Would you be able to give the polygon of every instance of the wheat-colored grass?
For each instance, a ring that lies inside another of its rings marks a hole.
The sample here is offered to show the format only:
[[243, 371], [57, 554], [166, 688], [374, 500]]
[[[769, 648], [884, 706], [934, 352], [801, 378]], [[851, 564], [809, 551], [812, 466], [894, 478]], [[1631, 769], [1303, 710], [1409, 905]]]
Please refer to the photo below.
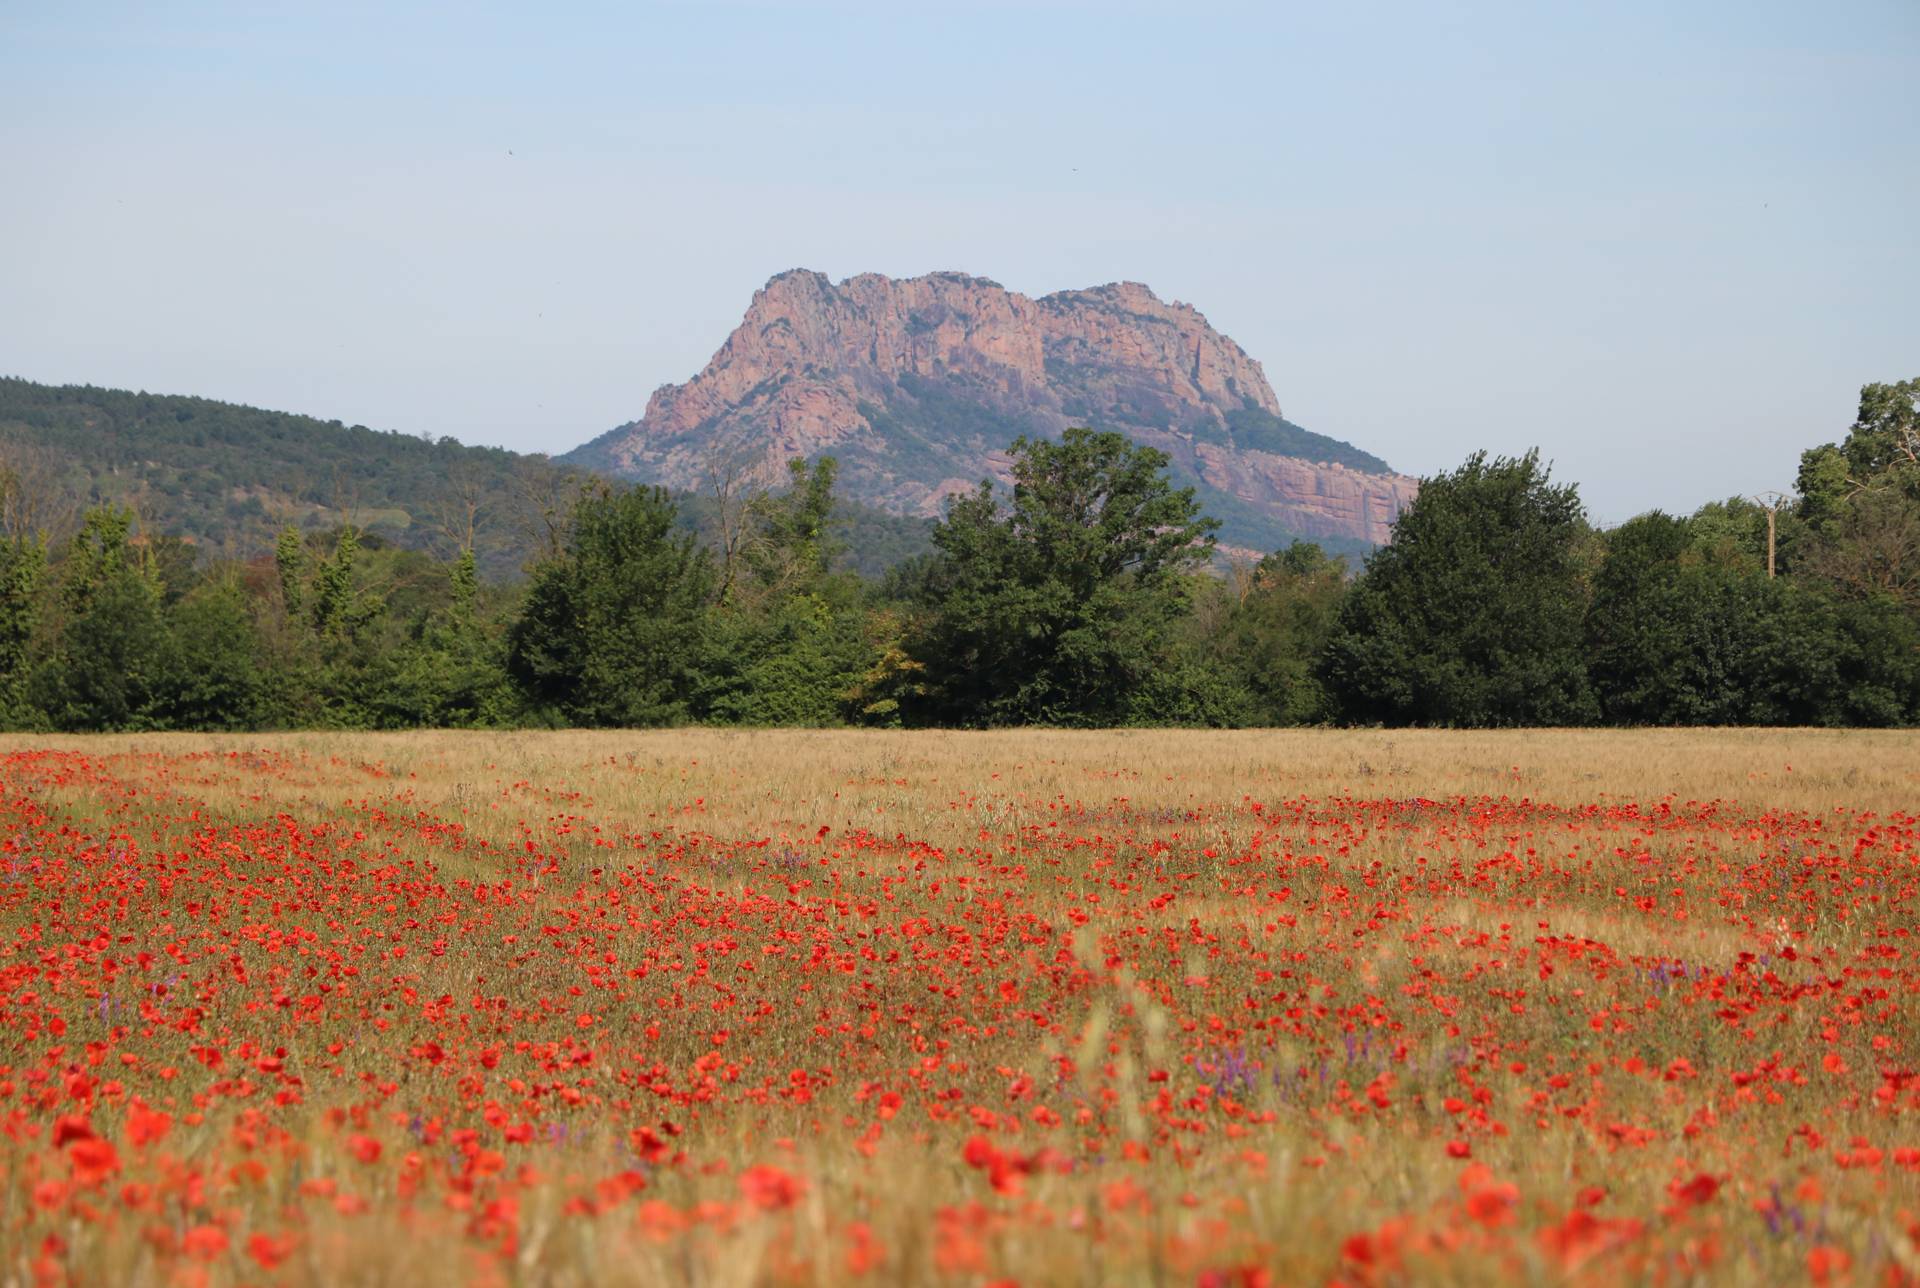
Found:
[[[1775, 962], [1783, 977], [1814, 984], [1872, 947], [1885, 917], [1747, 900], [1726, 874], [1740, 865], [1785, 863], [1769, 818], [1817, 815], [1835, 838], [1856, 837], [1920, 803], [1920, 737], [1899, 731], [1356, 731], [888, 732], [684, 730], [638, 732], [195, 735], [0, 738], [0, 752], [74, 750], [100, 769], [64, 782], [17, 765], [4, 791], [54, 808], [72, 829], [184, 849], [197, 828], [290, 819], [366, 829], [374, 853], [430, 865], [436, 882], [502, 879], [523, 842], [568, 859], [517, 890], [533, 938], [602, 890], [589, 871], [645, 862], [738, 907], [773, 908], [790, 895], [784, 878], [729, 857], [729, 843], [762, 841], [832, 875], [846, 900], [969, 930], [966, 900], [884, 880], [901, 847], [877, 864], [827, 847], [858, 832], [955, 855], [944, 876], [1027, 864], [988, 899], [1016, 892], [1080, 973], [1051, 1031], [954, 1034], [940, 1078], [999, 1108], [1009, 1078], [1105, 1066], [1115, 1142], [1153, 1138], [1151, 1070], [1180, 1069], [1198, 1040], [1180, 1027], [1273, 991], [1261, 962], [1293, 961], [1337, 1005], [1425, 1015], [1395, 1070], [1396, 1116], [1328, 1120], [1271, 1091], [1251, 1096], [1272, 1120], [1155, 1151], [1144, 1163], [1088, 1156], [1071, 1123], [1012, 1136], [1021, 1150], [1081, 1151], [1072, 1173], [1038, 1170], [1018, 1196], [995, 1195], [958, 1157], [968, 1121], [921, 1120], [913, 1103], [866, 1156], [852, 1146], [873, 1115], [851, 1067], [809, 1107], [724, 1102], [684, 1120], [692, 1165], [651, 1176], [648, 1217], [580, 1219], [565, 1199], [620, 1166], [630, 1115], [548, 1108], [565, 1137], [522, 1147], [542, 1175], [521, 1188], [512, 1248], [472, 1237], [468, 1215], [403, 1203], [387, 1173], [363, 1180], [364, 1213], [306, 1207], [297, 1255], [276, 1273], [290, 1282], [836, 1284], [855, 1276], [847, 1239], [858, 1222], [881, 1250], [865, 1282], [1192, 1282], [1204, 1273], [1265, 1267], [1286, 1283], [1356, 1272], [1339, 1240], [1457, 1206], [1459, 1165], [1439, 1155], [1460, 1045], [1483, 1031], [1571, 1072], [1605, 1060], [1591, 1095], [1610, 1117], [1659, 1134], [1659, 1149], [1617, 1151], [1607, 1137], [1529, 1126], [1541, 1070], [1481, 1072], [1514, 1134], [1475, 1140], [1475, 1154], [1524, 1195], [1521, 1224], [1453, 1246], [1410, 1233], [1380, 1283], [1563, 1282], [1568, 1272], [1530, 1233], [1564, 1213], [1579, 1185], [1607, 1186], [1656, 1251], [1632, 1266], [1675, 1282], [1748, 1282], [1803, 1273], [1811, 1244], [1766, 1238], [1749, 1205], [1806, 1170], [1779, 1153], [1806, 1104], [1773, 1109], [1732, 1100], [1729, 1074], [1767, 1056], [1700, 1011], [1611, 1042], [1585, 1023], [1595, 1007], [1660, 999], [1641, 968], [1548, 978], [1528, 956], [1536, 933], [1595, 943], [1620, 959], [1728, 970], [1741, 952], [1825, 952], [1832, 965]], [[303, 1177], [367, 1178], [323, 1114], [358, 1103], [354, 1079], [315, 1075], [306, 1106], [285, 1116], [299, 1159], [222, 1199], [236, 1251], [206, 1264], [169, 1260], [140, 1239], [138, 1226], [58, 1225], [79, 1279], [141, 1283], [196, 1271], [224, 1284], [257, 1274], [237, 1250], [245, 1231], [283, 1229]], [[762, 1068], [820, 1059], [816, 1014], [911, 1010], [944, 975], [823, 978], [767, 957], [784, 1009], [751, 1031]], [[1883, 1274], [1916, 1254], [1900, 1207], [1920, 1207], [1911, 1173], [1823, 1173], [1825, 1236]], [[571, 960], [531, 961], [494, 935], [404, 966], [418, 999], [501, 991], [528, 1008], [579, 985]], [[1602, 867], [1532, 895], [1501, 883], [1418, 887], [1447, 862], [1474, 863], [1502, 850], [1602, 854]], [[647, 1053], [680, 1070], [714, 1050], [711, 1013], [659, 1010], [640, 989], [597, 1005], [604, 1032], [662, 1029]], [[1, 1149], [0, 1282], [25, 1284], [46, 1231], [23, 1169], [37, 1142], [28, 1137]], [[1540, 808], [1462, 839], [1458, 810], [1422, 815], [1412, 801], [1680, 809], [1682, 825], [1626, 829]], [[335, 1026], [295, 1034], [302, 1068], [327, 1064], [314, 1045], [332, 1037], [379, 1079], [419, 1077], [395, 1040]], [[747, 1163], [773, 1163], [806, 1180], [801, 1202], [776, 1216], [720, 1215]], [[1072, 924], [1089, 893], [1125, 909], [1165, 887], [1181, 895], [1147, 951], [1115, 937], [1129, 922]], [[1659, 1210], [1679, 1168], [1716, 1173], [1732, 1188], [1752, 1168], [1735, 1201], [1690, 1225]], [[1877, 1114], [1863, 1087], [1853, 1101], [1818, 1102], [1827, 1138], [1909, 1144], [1902, 1122]], [[218, 1098], [172, 1141], [184, 1159], [230, 1163], [236, 1107]], [[1794, 1010], [1763, 1044], [1811, 1070], [1833, 1046], [1815, 1015]], [[913, 1064], [941, 1030], [882, 1032], [852, 1057], [882, 1071]], [[1621, 882], [1685, 886], [1691, 917], [1643, 916], [1617, 894]], [[181, 1036], [160, 1032], [130, 1048], [179, 1067], [180, 1108], [205, 1074]], [[0, 908], [0, 968], [31, 958], [25, 902]], [[416, 821], [455, 822], [496, 848], [449, 853], [409, 830]], [[1285, 1036], [1260, 1055], [1275, 1070], [1326, 1064], [1326, 1052]], [[1374, 876], [1411, 912], [1361, 938]], [[1910, 1015], [1873, 1028], [1897, 1054], [1920, 1050], [1920, 1022]], [[277, 1018], [217, 1012], [222, 1030], [281, 1041]], [[1416, 997], [1456, 993], [1463, 1032], [1451, 1036]], [[1663, 1083], [1657, 1071], [1682, 1054], [1705, 1072], [1702, 1082]], [[1334, 1074], [1365, 1082], [1379, 1056], [1348, 1052]], [[1489, 980], [1528, 990], [1524, 1015], [1485, 992]], [[712, 933], [677, 926], [670, 946], [696, 957]], [[367, 1128], [405, 1150], [407, 1133], [375, 1114]], [[1730, 1124], [1693, 1139], [1702, 1103]], [[1644, 1055], [1653, 1078], [1620, 1073], [1626, 1055]], [[1235, 858], [1285, 851], [1242, 877]], [[1100, 837], [1107, 848], [1063, 849], [1067, 837]], [[1210, 956], [1206, 939], [1260, 950]], [[1869, 892], [1904, 899], [1897, 881]]]
[[431, 809], [530, 799], [544, 792], [578, 793], [580, 807], [636, 824], [650, 817], [693, 821], [718, 832], [755, 836], [830, 825], [885, 827], [935, 841], [953, 824], [953, 800], [978, 798], [1011, 820], [1036, 817], [1053, 801], [1096, 807], [1122, 802], [1134, 812], [1232, 808], [1244, 798], [1493, 796], [1561, 803], [1715, 799], [1804, 811], [1905, 809], [1920, 801], [1920, 734], [1906, 731], [1767, 730], [1271, 731], [750, 731], [699, 728], [652, 731], [321, 733], [67, 737], [0, 735], [0, 749], [72, 747], [98, 754], [147, 753], [245, 757], [257, 751], [298, 758], [306, 769], [290, 781], [248, 774], [242, 759], [208, 795], [224, 805], [337, 803], [403, 788]]

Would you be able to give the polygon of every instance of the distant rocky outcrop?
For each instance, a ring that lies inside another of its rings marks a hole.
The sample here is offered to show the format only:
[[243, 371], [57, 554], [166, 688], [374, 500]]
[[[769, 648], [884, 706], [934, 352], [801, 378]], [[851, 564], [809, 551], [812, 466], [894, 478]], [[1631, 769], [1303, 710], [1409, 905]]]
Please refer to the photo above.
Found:
[[983, 476], [1006, 477], [1006, 446], [1017, 434], [1053, 437], [1072, 424], [1117, 430], [1168, 453], [1176, 480], [1195, 486], [1207, 510], [1223, 521], [1223, 542], [1263, 550], [1300, 535], [1346, 549], [1381, 543], [1417, 486], [1373, 455], [1287, 422], [1259, 364], [1188, 304], [1162, 302], [1147, 286], [1125, 282], [1031, 299], [985, 279], [949, 272], [902, 280], [867, 273], [836, 284], [820, 273], [796, 270], [776, 276], [756, 294], [743, 321], [698, 376], [655, 391], [643, 415], [560, 459], [566, 462], [681, 489], [698, 489], [725, 462], [767, 481], [783, 477], [786, 459], [831, 454], [841, 461], [843, 486], [855, 498], [905, 514], [937, 515], [947, 495], [972, 488]]

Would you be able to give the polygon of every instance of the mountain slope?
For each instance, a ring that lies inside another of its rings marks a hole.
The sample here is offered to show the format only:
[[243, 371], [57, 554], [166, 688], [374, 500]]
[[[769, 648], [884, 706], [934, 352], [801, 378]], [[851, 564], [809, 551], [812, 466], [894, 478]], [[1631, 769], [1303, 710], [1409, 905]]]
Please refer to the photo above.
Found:
[[[148, 532], [185, 537], [203, 550], [243, 558], [269, 553], [282, 526], [322, 530], [351, 520], [388, 543], [449, 554], [464, 537], [471, 506], [472, 538], [481, 570], [492, 579], [513, 578], [540, 544], [543, 509], [564, 504], [579, 470], [502, 449], [465, 446], [450, 438], [426, 439], [195, 397], [139, 393], [86, 386], [53, 386], [0, 377], [0, 468], [24, 472], [39, 516], [70, 522], [84, 507], [109, 502], [132, 506]], [[931, 547], [926, 522], [847, 503], [837, 516], [850, 548], [846, 564], [869, 575]], [[683, 498], [684, 521], [697, 529], [710, 509], [702, 498]]]
[[1259, 364], [1188, 305], [1164, 303], [1142, 284], [1122, 283], [1030, 299], [984, 279], [946, 272], [901, 281], [870, 273], [835, 284], [819, 273], [796, 270], [778, 275], [756, 294], [745, 318], [702, 372], [686, 383], [656, 390], [641, 420], [618, 427], [560, 460], [679, 488], [697, 488], [715, 469], [741, 466], [768, 477], [789, 457], [837, 456], [850, 494], [901, 513], [937, 515], [946, 495], [970, 488], [983, 476], [1007, 477], [1005, 447], [1017, 434], [1056, 436], [1070, 424], [1118, 430], [1168, 453], [1176, 480], [1194, 485], [1207, 509], [1223, 520], [1223, 541], [1264, 549], [1304, 535], [1344, 550], [1383, 542], [1416, 485], [1374, 456], [1286, 421]]
[[318, 529], [352, 521], [385, 540], [407, 547], [451, 549], [472, 502], [474, 550], [483, 570], [496, 577], [515, 572], [529, 547], [530, 498], [564, 487], [567, 473], [539, 457], [427, 439], [195, 397], [130, 392], [86, 386], [52, 386], [0, 377], [0, 458], [27, 450], [70, 509], [109, 502], [133, 506], [147, 531], [185, 537], [205, 549], [247, 557], [270, 549], [280, 527]]

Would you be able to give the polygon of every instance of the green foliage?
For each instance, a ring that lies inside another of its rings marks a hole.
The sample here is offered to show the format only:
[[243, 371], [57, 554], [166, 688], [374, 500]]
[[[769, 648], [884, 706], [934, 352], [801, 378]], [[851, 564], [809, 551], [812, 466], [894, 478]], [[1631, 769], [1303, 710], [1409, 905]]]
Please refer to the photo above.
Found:
[[1369, 558], [1365, 574], [1345, 603], [1318, 673], [1341, 713], [1348, 720], [1443, 726], [1568, 725], [1588, 723], [1598, 715], [1582, 652], [1584, 516], [1574, 487], [1552, 485], [1535, 451], [1517, 459], [1473, 455], [1458, 470], [1423, 481], [1420, 494], [1396, 526], [1394, 542]]
[[701, 695], [701, 714], [714, 722], [754, 725], [828, 726], [842, 723], [851, 693], [874, 663], [858, 585], [849, 579], [837, 578], [810, 590], [785, 596], [755, 611], [735, 610], [716, 619], [706, 662], [708, 671]]
[[[0, 467], [0, 727], [75, 730], [492, 727], [533, 722], [635, 725], [694, 720], [744, 724], [1299, 724], [1333, 719], [1451, 725], [1570, 723], [1910, 724], [1920, 719], [1920, 460], [1915, 460], [1914, 383], [1867, 386], [1849, 438], [1806, 454], [1799, 505], [1777, 513], [1780, 577], [1766, 576], [1767, 512], [1740, 497], [1708, 504], [1687, 520], [1649, 513], [1602, 537], [1585, 525], [1574, 488], [1552, 485], [1537, 458], [1472, 459], [1429, 482], [1357, 581], [1322, 547], [1297, 541], [1247, 569], [1207, 570], [1217, 525], [1201, 511], [1238, 503], [1170, 482], [1167, 457], [1112, 434], [1074, 428], [1060, 442], [1016, 440], [1010, 497], [986, 483], [929, 526], [840, 500], [836, 460], [794, 461], [782, 492], [681, 506], [667, 492], [572, 484], [538, 499], [546, 551], [524, 589], [489, 579], [469, 493], [465, 522], [444, 525], [453, 557], [436, 560], [390, 526], [286, 520], [245, 560], [217, 560], [183, 534], [138, 530], [127, 506], [95, 505], [64, 540], [45, 479], [58, 453], [9, 450]], [[725, 530], [727, 581], [707, 546]]]
[[1800, 514], [1818, 531], [1838, 520], [1848, 499], [1862, 491], [1891, 486], [1912, 496], [1920, 496], [1920, 378], [1901, 382], [1867, 384], [1861, 388], [1857, 417], [1843, 443], [1821, 445], [1803, 453], [1797, 487], [1801, 497]]
[[307, 567], [307, 559], [303, 541], [297, 529], [290, 526], [281, 530], [275, 543], [275, 562], [285, 612], [291, 617], [299, 617], [304, 607], [304, 583]]
[[65, 563], [62, 600], [67, 613], [75, 616], [85, 613], [93, 600], [116, 574], [132, 567], [135, 560], [131, 546], [132, 512], [121, 507], [109, 506], [89, 511], [84, 517], [81, 528], [69, 547]]
[[47, 568], [47, 547], [41, 536], [0, 537], [0, 727], [22, 727], [36, 722], [35, 712], [28, 702], [28, 685], [34, 645], [42, 620], [42, 600]]
[[795, 587], [815, 585], [825, 577], [839, 549], [829, 525], [834, 509], [834, 487], [838, 463], [828, 455], [810, 464], [798, 458], [789, 462], [790, 486], [786, 493], [758, 495], [750, 507], [755, 532], [745, 551], [750, 571], [763, 593], [776, 594]]
[[[836, 493], [827, 529], [834, 552], [831, 563], [832, 571], [849, 573], [864, 579], [882, 579], [893, 566], [931, 553], [933, 520], [897, 515]], [[682, 525], [709, 545], [717, 543], [718, 516], [716, 504], [711, 496], [687, 494], [676, 496]]]
[[523, 612], [510, 630], [509, 670], [535, 703], [576, 724], [637, 726], [673, 723], [688, 719], [698, 683], [698, 664], [706, 645], [709, 599], [715, 583], [711, 556], [676, 523], [676, 507], [664, 490], [647, 488], [619, 491], [601, 485], [585, 493], [573, 511], [563, 553], [535, 567]]
[[1597, 577], [1587, 625], [1592, 675], [1604, 718], [1610, 723], [1743, 725], [1901, 723], [1911, 718], [1919, 699], [1913, 622], [1885, 605], [1838, 607], [1794, 578], [1768, 578], [1763, 566], [1701, 539], [1691, 522], [1655, 512], [1633, 520], [1610, 534], [1605, 562]]
[[1280, 417], [1253, 403], [1248, 403], [1245, 407], [1226, 413], [1226, 419], [1234, 444], [1240, 448], [1265, 452], [1317, 462], [1338, 464], [1368, 473], [1390, 473], [1390, 468], [1384, 460], [1342, 441], [1306, 429]]
[[[1863, 481], [1890, 474], [1907, 474], [1920, 466], [1920, 378], [1901, 382], [1868, 384], [1862, 387], [1856, 420], [1840, 449], [1854, 478]], [[1909, 476], [1903, 480], [1910, 487], [1914, 480]]]
[[825, 456], [810, 465], [800, 459], [789, 462], [791, 486], [782, 493], [756, 496], [749, 505], [750, 531], [742, 552], [746, 578], [715, 615], [699, 709], [709, 720], [756, 725], [826, 725], [840, 723], [852, 692], [874, 663], [865, 625], [865, 596], [858, 579], [831, 571], [838, 558], [838, 540], [834, 532], [836, 460]]
[[1827, 443], [1810, 449], [1802, 454], [1796, 485], [1799, 496], [1798, 515], [1815, 531], [1823, 530], [1839, 517], [1847, 500], [1856, 489], [1845, 454], [1835, 444]]
[[[1767, 512], [1761, 505], [1748, 498], [1735, 496], [1702, 505], [1686, 524], [1692, 544], [1713, 557], [1763, 571], [1767, 564]], [[1776, 517], [1777, 561], [1782, 570], [1789, 565], [1804, 533], [1804, 526], [1792, 510], [1784, 509]]]
[[0, 438], [49, 453], [55, 467], [49, 480], [84, 504], [134, 504], [154, 531], [173, 534], [198, 544], [252, 554], [274, 549], [276, 534], [289, 524], [308, 532], [350, 523], [379, 533], [403, 548], [425, 550], [439, 542], [440, 514], [463, 492], [475, 502], [474, 548], [481, 572], [496, 578], [517, 573], [529, 554], [522, 518], [530, 493], [554, 488], [568, 473], [537, 458], [394, 433], [209, 400], [0, 378]]
[[56, 649], [42, 660], [33, 679], [33, 703], [59, 729], [77, 731], [134, 730], [156, 727], [168, 645], [158, 582], [130, 544], [132, 513], [114, 506], [89, 511], [64, 560], [60, 600], [62, 611]]
[[1845, 598], [1861, 601], [1888, 599], [1910, 612], [1920, 611], [1920, 380], [1869, 384], [1862, 387], [1856, 419], [1843, 443], [1818, 446], [1803, 455], [1799, 479], [1799, 515], [1811, 535], [1805, 542], [1804, 572]]
[[260, 669], [258, 643], [248, 600], [240, 587], [232, 582], [209, 582], [184, 595], [166, 614], [166, 639], [154, 701], [147, 715], [156, 727], [205, 730], [242, 730], [258, 727], [266, 677]]
[[454, 624], [471, 627], [479, 590], [479, 584], [475, 554], [469, 546], [461, 551], [450, 573], [452, 599], [451, 614]]
[[917, 721], [968, 724], [1117, 724], [1179, 719], [1182, 714], [1165, 690], [1176, 625], [1188, 601], [1183, 574], [1211, 557], [1214, 522], [1201, 516], [1190, 489], [1175, 490], [1164, 476], [1165, 454], [1133, 445], [1118, 434], [1071, 428], [1060, 443], [1019, 439], [1013, 446], [1014, 496], [1003, 514], [990, 482], [952, 504], [933, 537], [942, 557], [925, 584], [922, 614], [908, 652], [924, 671], [906, 714]]
[[1262, 726], [1301, 725], [1329, 719], [1334, 710], [1313, 668], [1333, 635], [1348, 588], [1345, 565], [1312, 543], [1297, 542], [1267, 556], [1251, 569], [1237, 574], [1215, 592], [1226, 602], [1202, 637], [1218, 674], [1241, 694], [1234, 722]]
[[1878, 486], [1855, 492], [1815, 531], [1796, 558], [1796, 571], [1844, 598], [1864, 601], [1885, 600], [1911, 613], [1920, 612], [1920, 496], [1898, 486]]
[[318, 564], [307, 599], [311, 602], [311, 624], [316, 633], [331, 640], [351, 642], [380, 614], [382, 606], [377, 598], [366, 593], [357, 582], [355, 574], [360, 548], [360, 536], [353, 527], [347, 526], [338, 533], [332, 555]]

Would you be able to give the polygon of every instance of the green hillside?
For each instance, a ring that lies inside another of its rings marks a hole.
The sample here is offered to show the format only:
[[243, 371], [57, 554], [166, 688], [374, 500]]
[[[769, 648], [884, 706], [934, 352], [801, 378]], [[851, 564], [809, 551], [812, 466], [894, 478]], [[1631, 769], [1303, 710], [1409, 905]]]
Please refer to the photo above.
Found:
[[[200, 398], [0, 378], [0, 458], [29, 468], [46, 508], [70, 514], [107, 502], [131, 506], [147, 532], [180, 536], [209, 552], [245, 557], [269, 552], [276, 534], [289, 524], [313, 531], [352, 522], [403, 548], [452, 552], [470, 527], [481, 572], [494, 580], [517, 575], [542, 537], [542, 511], [561, 499], [584, 472], [502, 449], [472, 446]], [[851, 565], [870, 575], [929, 547], [926, 524], [846, 503], [841, 517]], [[703, 509], [689, 498], [688, 522], [698, 524]]]
[[495, 577], [516, 570], [530, 541], [527, 520], [537, 513], [531, 499], [564, 483], [564, 473], [541, 458], [378, 430], [195, 397], [138, 393], [87, 386], [50, 386], [7, 377], [0, 380], [0, 444], [37, 450], [42, 468], [79, 508], [111, 501], [134, 507], [145, 530], [181, 536], [205, 548], [244, 556], [270, 550], [276, 532], [288, 525], [317, 530], [352, 521], [404, 548], [448, 548], [472, 506], [475, 551], [484, 570]]

